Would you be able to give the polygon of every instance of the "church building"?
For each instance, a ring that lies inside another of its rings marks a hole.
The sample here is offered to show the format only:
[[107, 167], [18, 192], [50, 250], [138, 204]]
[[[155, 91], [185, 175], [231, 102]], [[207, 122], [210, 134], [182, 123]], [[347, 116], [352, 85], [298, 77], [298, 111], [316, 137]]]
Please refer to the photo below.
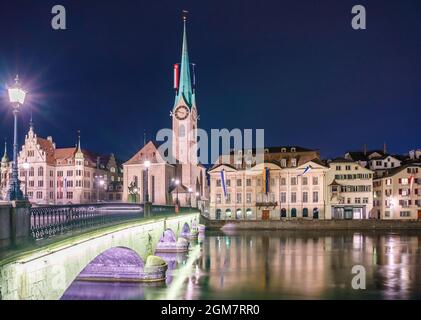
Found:
[[174, 64], [174, 89], [176, 90], [175, 101], [171, 114], [172, 118], [172, 143], [170, 152], [163, 152], [156, 141], [148, 141], [133, 157], [123, 164], [124, 178], [124, 187], [123, 200], [131, 202], [144, 202], [149, 201], [154, 204], [167, 205], [175, 205], [199, 207], [206, 201], [206, 168], [197, 161], [197, 130], [198, 114], [195, 94], [194, 65], [189, 62], [186, 26], [186, 17], [183, 17], [184, 25], [181, 64]]

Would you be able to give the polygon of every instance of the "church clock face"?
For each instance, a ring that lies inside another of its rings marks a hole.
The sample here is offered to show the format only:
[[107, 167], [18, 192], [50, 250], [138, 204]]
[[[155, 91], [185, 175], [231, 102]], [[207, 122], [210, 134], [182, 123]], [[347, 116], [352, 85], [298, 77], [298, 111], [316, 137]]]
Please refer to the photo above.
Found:
[[181, 106], [177, 108], [175, 112], [175, 117], [179, 120], [184, 120], [188, 117], [189, 113], [189, 111], [187, 107], [185, 106]]

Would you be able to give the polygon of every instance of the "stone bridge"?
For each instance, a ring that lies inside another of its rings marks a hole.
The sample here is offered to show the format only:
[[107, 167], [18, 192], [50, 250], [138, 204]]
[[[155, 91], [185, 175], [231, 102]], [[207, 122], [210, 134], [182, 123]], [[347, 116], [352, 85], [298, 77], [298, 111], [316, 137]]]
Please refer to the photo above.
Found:
[[200, 212], [193, 212], [161, 217], [151, 217], [127, 222], [112, 226], [105, 226], [99, 229], [52, 242], [44, 245], [40, 245], [0, 261], [0, 272], [1, 276], [0, 287], [0, 299], [44, 299], [53, 300], [60, 299], [65, 291], [85, 268], [94, 260], [102, 255], [105, 262], [115, 253], [118, 257], [118, 266], [125, 266], [125, 257], [133, 260], [134, 257], [143, 264], [149, 256], [154, 254], [155, 249], [165, 230], [171, 229], [177, 237], [186, 229], [199, 222]]

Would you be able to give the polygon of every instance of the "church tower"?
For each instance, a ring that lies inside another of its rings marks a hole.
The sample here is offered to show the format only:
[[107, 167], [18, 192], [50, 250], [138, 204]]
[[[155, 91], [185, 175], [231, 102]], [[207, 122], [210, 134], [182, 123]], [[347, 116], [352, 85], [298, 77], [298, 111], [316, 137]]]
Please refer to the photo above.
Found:
[[176, 91], [175, 103], [172, 111], [173, 129], [172, 154], [174, 158], [184, 165], [188, 165], [193, 166], [197, 165], [197, 125], [198, 115], [196, 106], [194, 80], [192, 84], [191, 70], [193, 67], [193, 81], [194, 79], [194, 65], [190, 64], [189, 59], [187, 41], [187, 33], [186, 28], [187, 18], [185, 14], [183, 17], [183, 38], [181, 64], [174, 65], [174, 88]]

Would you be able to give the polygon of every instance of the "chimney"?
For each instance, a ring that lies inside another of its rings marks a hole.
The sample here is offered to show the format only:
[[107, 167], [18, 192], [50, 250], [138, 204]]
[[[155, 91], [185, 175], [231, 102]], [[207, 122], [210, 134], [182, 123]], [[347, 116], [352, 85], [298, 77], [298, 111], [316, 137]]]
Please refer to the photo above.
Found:
[[387, 154], [387, 146], [386, 142], [384, 142], [383, 149], [384, 154]]
[[364, 154], [366, 157], [367, 153], [367, 144], [364, 144], [363, 149]]

